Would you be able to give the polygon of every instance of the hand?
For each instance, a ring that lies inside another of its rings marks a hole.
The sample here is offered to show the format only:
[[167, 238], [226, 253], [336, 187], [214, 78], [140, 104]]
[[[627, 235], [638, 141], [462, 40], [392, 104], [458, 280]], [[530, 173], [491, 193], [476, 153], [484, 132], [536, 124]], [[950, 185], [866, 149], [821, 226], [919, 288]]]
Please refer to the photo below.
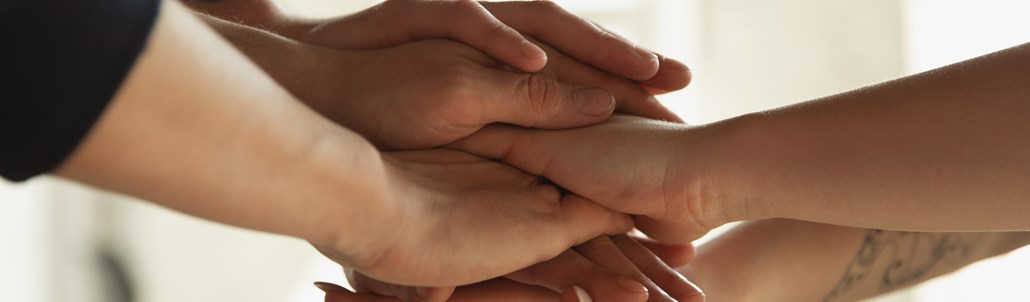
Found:
[[[499, 122], [539, 128], [565, 128], [589, 125], [605, 120], [617, 104], [620, 111], [670, 120], [679, 120], [636, 84], [589, 67], [547, 48], [553, 55], [548, 67], [539, 73], [529, 74], [504, 70], [501, 65], [480, 52], [459, 43], [445, 40], [426, 40], [382, 50], [358, 52], [346, 52], [320, 48], [310, 50], [311, 68], [291, 66], [292, 71], [275, 73], [288, 88], [318, 111], [345, 126], [360, 133], [382, 149], [411, 149], [433, 147], [449, 143], [473, 133], [488, 124]], [[299, 76], [290, 76], [290, 72], [303, 73]]]
[[536, 72], [545, 65], [549, 58], [539, 50], [544, 44], [528, 42], [524, 35], [556, 47], [576, 59], [616, 75], [638, 81], [651, 92], [660, 93], [682, 89], [690, 82], [690, 71], [683, 63], [639, 47], [589, 21], [568, 12], [552, 1], [517, 1], [499, 2], [400, 0], [387, 1], [358, 13], [325, 21], [306, 21], [290, 19], [274, 2], [255, 0], [225, 0], [215, 3], [200, 1], [186, 1], [192, 8], [220, 18], [268, 30], [310, 44], [345, 50], [365, 50], [386, 48], [425, 39], [453, 39], [477, 49], [506, 64], [527, 72]]
[[386, 48], [420, 40], [450, 38], [475, 48], [506, 64], [527, 72], [539, 71], [549, 59], [540, 49], [541, 43], [531, 43], [523, 35], [539, 40], [578, 60], [616, 75], [639, 81], [645, 86], [660, 92], [680, 90], [690, 82], [689, 69], [682, 63], [641, 48], [583, 18], [573, 15], [551, 1], [513, 1], [503, 2], [395, 0], [385, 2], [355, 14], [292, 30], [294, 34], [285, 34], [306, 43], [339, 49], [354, 50]]
[[[481, 281], [500, 276], [556, 256], [572, 246], [603, 234], [620, 234], [633, 227], [629, 217], [602, 207], [575, 195], [561, 196], [556, 188], [540, 183], [538, 178], [502, 164], [456, 151], [442, 150], [384, 153], [389, 191], [393, 193], [388, 199], [399, 203], [391, 210], [382, 213], [399, 213], [380, 217], [369, 217], [365, 224], [376, 233], [364, 241], [352, 245], [358, 248], [315, 245], [328, 257], [365, 275], [392, 283], [419, 286], [450, 286]], [[350, 236], [340, 240], [354, 242]]]
[[[685, 265], [693, 255], [692, 245], [670, 245], [658, 244], [646, 239], [634, 239], [624, 235], [610, 237], [602, 236], [567, 251], [558, 257], [509, 275], [508, 279], [518, 281], [523, 285], [497, 280], [456, 288], [417, 289], [410, 287], [398, 286], [372, 279], [358, 273], [348, 274], [348, 278], [358, 291], [385, 296], [396, 296], [405, 301], [474, 301], [521, 300], [521, 297], [537, 297], [539, 301], [578, 301], [574, 291], [582, 291], [593, 301], [703, 301], [703, 296], [699, 290], [667, 265]], [[363, 301], [372, 295], [360, 296], [322, 284], [315, 284], [327, 291], [327, 301]], [[551, 294], [541, 293], [538, 286], [553, 290]], [[499, 287], [507, 289], [499, 292], [482, 290], [484, 286], [496, 291]], [[663, 255], [660, 259], [647, 249], [653, 249]], [[381, 298], [385, 301], [395, 301], [390, 298]], [[666, 264], [666, 258], [675, 261]], [[537, 285], [530, 288], [524, 285]]]
[[734, 218], [726, 215], [723, 205], [705, 196], [701, 186], [705, 157], [692, 157], [693, 152], [705, 146], [692, 140], [705, 128], [688, 130], [689, 126], [626, 116], [614, 116], [608, 122], [590, 127], [554, 131], [534, 130], [502, 125], [490, 126], [471, 136], [451, 145], [451, 147], [485, 157], [497, 159], [535, 175], [539, 175], [570, 191], [618, 211], [637, 215], [636, 226], [650, 237], [665, 242], [688, 242], [700, 237], [709, 230]]

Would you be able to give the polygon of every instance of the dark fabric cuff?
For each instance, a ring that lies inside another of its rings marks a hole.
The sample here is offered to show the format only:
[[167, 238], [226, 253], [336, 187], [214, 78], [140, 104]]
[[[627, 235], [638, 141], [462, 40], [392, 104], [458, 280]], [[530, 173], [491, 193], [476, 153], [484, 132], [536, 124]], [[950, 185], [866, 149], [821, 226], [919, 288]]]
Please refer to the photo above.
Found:
[[0, 96], [0, 176], [13, 181], [21, 181], [52, 170], [59, 166], [83, 139], [100, 116], [121, 85], [145, 46], [159, 10], [160, 0], [14, 0], [0, 6], [0, 37], [4, 44], [0, 49], [1, 75]]

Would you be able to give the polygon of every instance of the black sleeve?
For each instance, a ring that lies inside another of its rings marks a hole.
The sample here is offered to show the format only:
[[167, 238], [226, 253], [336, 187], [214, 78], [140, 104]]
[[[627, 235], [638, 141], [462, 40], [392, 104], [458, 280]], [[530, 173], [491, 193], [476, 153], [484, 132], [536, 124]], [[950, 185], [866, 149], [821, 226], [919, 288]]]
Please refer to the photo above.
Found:
[[0, 0], [0, 123], [0, 176], [13, 181], [20, 181], [53, 170], [71, 153], [89, 131], [116, 92], [144, 47], [157, 15], [160, 0]]

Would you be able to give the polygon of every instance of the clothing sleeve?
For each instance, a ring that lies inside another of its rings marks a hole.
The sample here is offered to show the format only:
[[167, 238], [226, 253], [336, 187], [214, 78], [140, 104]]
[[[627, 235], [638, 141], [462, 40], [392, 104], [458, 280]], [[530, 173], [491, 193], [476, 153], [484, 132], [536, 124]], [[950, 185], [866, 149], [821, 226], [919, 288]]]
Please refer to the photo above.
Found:
[[88, 133], [115, 94], [145, 46], [156, 18], [160, 0], [0, 0], [0, 104], [0, 176], [13, 181], [21, 181], [55, 169], [76, 147]]

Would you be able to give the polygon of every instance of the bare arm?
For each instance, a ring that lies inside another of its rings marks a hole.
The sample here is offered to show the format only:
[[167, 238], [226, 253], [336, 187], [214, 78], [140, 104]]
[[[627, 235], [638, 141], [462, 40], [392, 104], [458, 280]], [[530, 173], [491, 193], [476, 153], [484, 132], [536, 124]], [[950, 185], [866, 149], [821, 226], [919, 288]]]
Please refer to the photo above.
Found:
[[[166, 1], [145, 50], [106, 111], [80, 146], [57, 171], [57, 175], [105, 189], [139, 197], [193, 215], [233, 225], [299, 237], [310, 241], [333, 259], [379, 279], [405, 284], [443, 286], [473, 282], [497, 277], [559, 254], [575, 244], [602, 234], [618, 234], [630, 229], [630, 219], [583, 199], [563, 198], [557, 190], [516, 169], [460, 152], [442, 150], [382, 155], [362, 137], [312, 112], [175, 1]], [[497, 243], [483, 238], [512, 238], [523, 242]], [[506, 200], [518, 202], [485, 203], [481, 200]], [[491, 261], [469, 261], [489, 255]]]
[[922, 231], [1030, 230], [1030, 149], [1030, 43], [910, 77], [769, 112], [745, 116], [721, 125], [728, 135], [717, 139], [711, 157], [697, 158], [713, 162], [709, 177], [715, 184], [712, 188], [720, 199], [745, 204], [749, 218], [780, 217], [861, 227]]
[[[377, 151], [359, 136], [320, 117], [300, 103], [176, 2], [165, 1], [147, 47], [113, 101], [88, 137], [56, 174], [103, 188], [147, 199], [180, 211], [234, 225], [295, 236], [318, 242], [335, 242], [339, 228], [338, 222], [361, 218], [346, 209], [363, 199], [381, 200], [383, 175], [382, 162]], [[353, 194], [353, 199], [333, 200], [319, 197], [342, 193]], [[345, 228], [360, 230], [360, 223]]]
[[746, 222], [700, 247], [693, 263], [679, 269], [705, 290], [710, 302], [733, 301], [811, 301], [835, 302], [860, 300], [906, 287], [949, 273], [971, 263], [1011, 251], [1030, 242], [1030, 233], [929, 233], [889, 231], [862, 229], [783, 219]]
[[1030, 43], [922, 74], [773, 111], [757, 113], [701, 127], [693, 127], [637, 118], [617, 116], [596, 126], [556, 131], [539, 131], [506, 126], [491, 126], [451, 147], [497, 159], [545, 177], [571, 191], [621, 211], [638, 215], [636, 226], [655, 239], [686, 242], [725, 222], [771, 218], [786, 218], [858, 227], [916, 231], [989, 231], [1030, 230], [1030, 143]]

